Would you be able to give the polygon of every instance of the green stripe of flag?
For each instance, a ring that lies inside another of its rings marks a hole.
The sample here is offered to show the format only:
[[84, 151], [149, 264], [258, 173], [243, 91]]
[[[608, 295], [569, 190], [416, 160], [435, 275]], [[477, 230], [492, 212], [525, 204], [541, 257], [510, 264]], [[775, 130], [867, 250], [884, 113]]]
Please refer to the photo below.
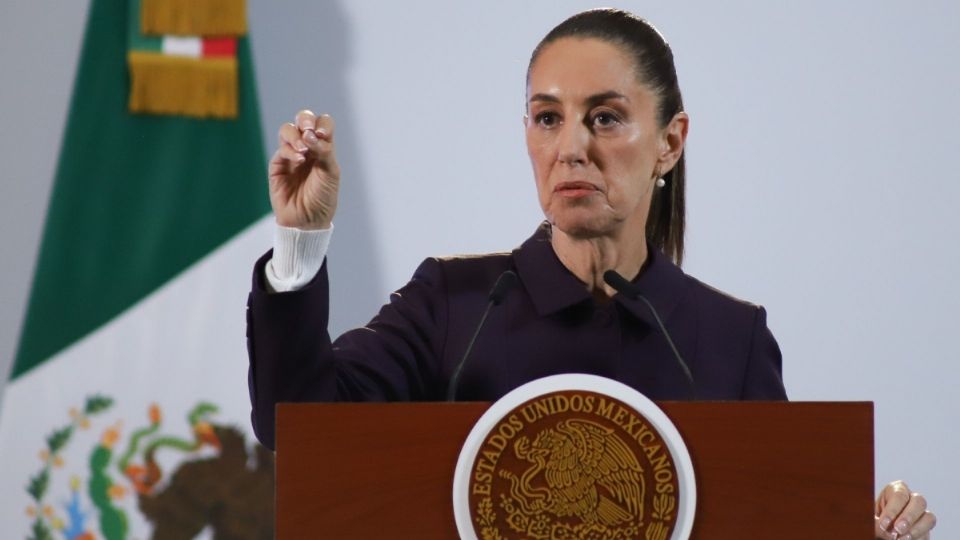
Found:
[[162, 116], [132, 115], [127, 112], [128, 82], [126, 63], [127, 35], [115, 29], [128, 27], [128, 0], [93, 0], [91, 8], [27, 313], [11, 377], [16, 378], [119, 314], [270, 210], [264, 187], [265, 164], [249, 43], [245, 37], [239, 40], [240, 97], [239, 116], [234, 120], [207, 120]]
[[142, 29], [140, 12], [141, 6], [141, 0], [127, 0], [128, 11], [127, 22], [127, 31], [128, 45], [131, 50], [139, 50], [147, 52], [160, 52], [162, 49], [162, 36], [148, 36], [142, 33]]

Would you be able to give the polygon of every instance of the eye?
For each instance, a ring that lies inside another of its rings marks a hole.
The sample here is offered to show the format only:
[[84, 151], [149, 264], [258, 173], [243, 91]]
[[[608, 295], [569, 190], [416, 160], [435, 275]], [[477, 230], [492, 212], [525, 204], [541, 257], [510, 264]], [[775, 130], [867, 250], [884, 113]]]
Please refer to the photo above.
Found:
[[559, 117], [556, 113], [547, 111], [536, 114], [534, 117], [534, 120], [537, 125], [544, 128], [551, 128], [556, 126], [559, 122]]
[[591, 119], [593, 125], [599, 128], [606, 128], [611, 127], [620, 122], [619, 117], [613, 113], [608, 111], [600, 111], [593, 115]]

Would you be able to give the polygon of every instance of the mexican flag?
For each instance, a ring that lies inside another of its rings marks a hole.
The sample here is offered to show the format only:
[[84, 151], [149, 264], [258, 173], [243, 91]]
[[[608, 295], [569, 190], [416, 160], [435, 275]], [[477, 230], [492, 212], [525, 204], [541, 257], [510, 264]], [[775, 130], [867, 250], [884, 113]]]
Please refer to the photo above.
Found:
[[273, 456], [252, 441], [246, 383], [245, 303], [251, 264], [270, 242], [265, 160], [243, 0], [92, 0], [28, 308], [13, 367], [0, 410], [0, 520], [4, 538], [106, 539], [219, 537], [272, 538]]

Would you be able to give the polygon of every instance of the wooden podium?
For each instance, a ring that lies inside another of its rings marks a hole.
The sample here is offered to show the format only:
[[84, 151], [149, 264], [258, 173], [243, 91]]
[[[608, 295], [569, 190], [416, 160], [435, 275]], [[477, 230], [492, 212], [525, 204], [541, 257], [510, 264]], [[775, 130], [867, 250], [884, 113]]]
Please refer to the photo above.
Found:
[[[697, 502], [692, 538], [713, 540], [736, 539], [804, 539], [808, 538], [869, 539], [873, 534], [873, 403], [701, 402], [660, 402], [660, 406], [677, 427], [690, 452], [696, 476]], [[431, 403], [345, 404], [281, 404], [277, 406], [276, 465], [276, 539], [457, 539], [452, 502], [453, 475], [462, 443], [490, 403]]]

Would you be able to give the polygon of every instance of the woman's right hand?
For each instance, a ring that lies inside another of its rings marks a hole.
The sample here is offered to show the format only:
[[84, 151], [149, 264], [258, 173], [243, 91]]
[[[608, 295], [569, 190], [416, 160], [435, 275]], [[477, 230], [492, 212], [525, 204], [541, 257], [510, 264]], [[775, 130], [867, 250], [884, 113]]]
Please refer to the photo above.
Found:
[[340, 174], [340, 170], [335, 157], [334, 138], [334, 121], [328, 114], [317, 116], [309, 110], [302, 110], [296, 115], [295, 122], [284, 124], [279, 131], [279, 146], [269, 162], [268, 171], [270, 199], [277, 223], [283, 226], [304, 229], [325, 229], [330, 227], [337, 206]]

